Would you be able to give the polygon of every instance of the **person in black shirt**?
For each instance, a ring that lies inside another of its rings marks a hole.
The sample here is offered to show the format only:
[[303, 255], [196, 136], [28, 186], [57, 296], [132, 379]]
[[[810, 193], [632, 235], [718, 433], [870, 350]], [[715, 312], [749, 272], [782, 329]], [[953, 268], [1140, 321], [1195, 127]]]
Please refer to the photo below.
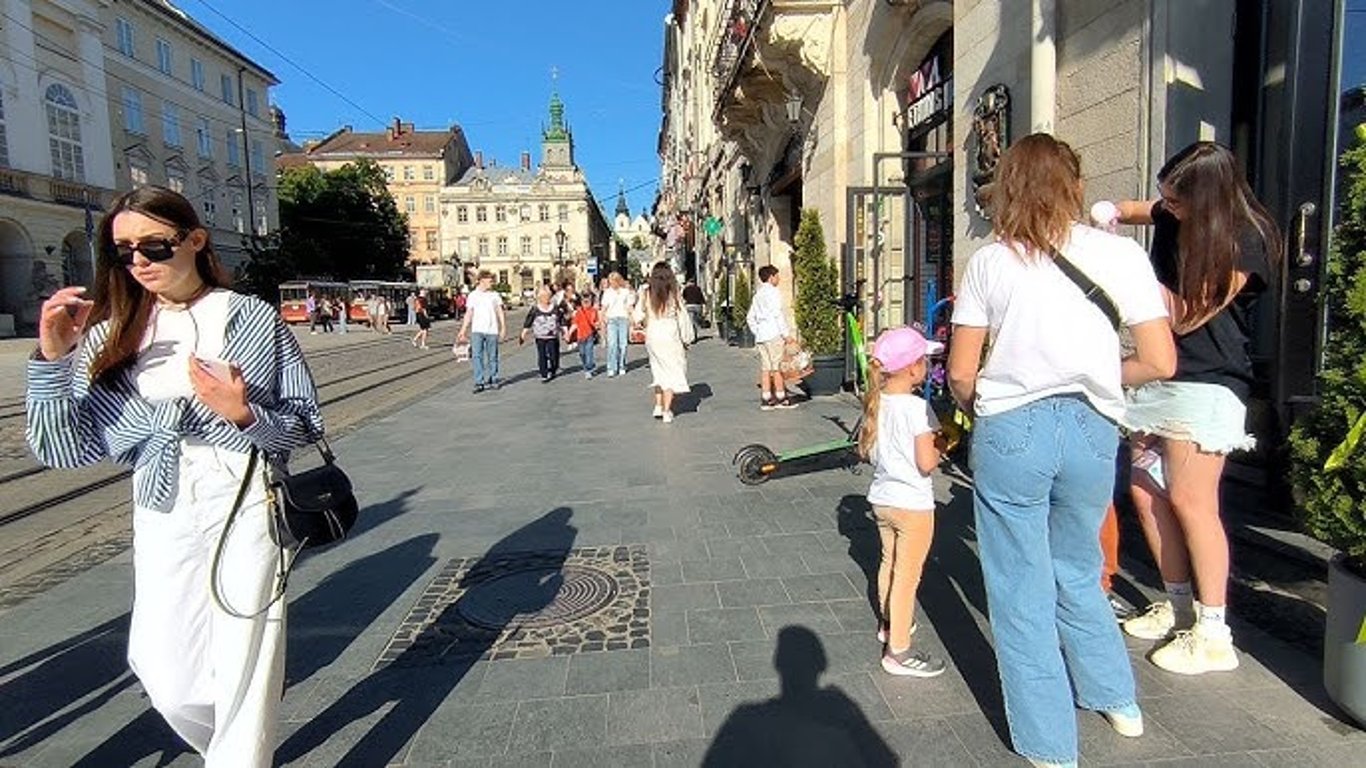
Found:
[[537, 345], [538, 359], [538, 368], [543, 384], [555, 379], [558, 372], [560, 353], [559, 344], [563, 326], [564, 304], [554, 304], [548, 287], [543, 287], [537, 290], [536, 303], [528, 312], [519, 339], [519, 344], [524, 343], [528, 336], [533, 336]]
[[[1246, 405], [1253, 379], [1249, 346], [1254, 305], [1271, 282], [1280, 241], [1276, 227], [1238, 170], [1237, 160], [1227, 148], [1212, 142], [1196, 142], [1173, 157], [1158, 173], [1159, 201], [1117, 203], [1117, 222], [1154, 226], [1150, 256], [1168, 304], [1178, 353], [1177, 371], [1172, 380], [1150, 383], [1130, 393], [1125, 424], [1135, 433], [1132, 494], [1148, 544], [1159, 566], [1169, 598], [1124, 623], [1125, 632], [1144, 639], [1174, 638], [1150, 655], [1154, 665], [1187, 675], [1236, 669], [1238, 660], [1225, 619], [1229, 550], [1219, 511], [1219, 483], [1227, 453], [1252, 447], [1254, 440], [1245, 431]], [[1192, 576], [1199, 592], [1193, 595]]]
[[699, 334], [703, 324], [702, 320], [705, 301], [704, 293], [694, 280], [689, 280], [682, 291], [681, 296], [687, 312], [694, 325], [695, 335]]

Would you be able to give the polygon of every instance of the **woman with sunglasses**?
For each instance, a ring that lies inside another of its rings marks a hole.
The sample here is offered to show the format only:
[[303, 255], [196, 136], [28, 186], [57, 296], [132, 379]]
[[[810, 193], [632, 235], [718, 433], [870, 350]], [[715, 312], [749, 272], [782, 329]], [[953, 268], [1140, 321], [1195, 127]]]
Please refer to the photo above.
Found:
[[1187, 676], [1236, 669], [1239, 663], [1225, 615], [1231, 554], [1219, 510], [1219, 485], [1227, 453], [1253, 447], [1255, 439], [1246, 432], [1246, 405], [1254, 378], [1249, 346], [1256, 302], [1271, 283], [1280, 249], [1280, 235], [1268, 212], [1254, 196], [1231, 151], [1215, 142], [1196, 142], [1172, 157], [1158, 173], [1159, 201], [1124, 201], [1110, 207], [1095, 206], [1110, 222], [1154, 227], [1150, 258], [1164, 288], [1178, 355], [1176, 375], [1169, 381], [1150, 383], [1130, 393], [1125, 422], [1136, 433], [1131, 491], [1141, 526], [1162, 576], [1167, 597], [1124, 623], [1125, 632], [1140, 639], [1167, 641], [1149, 656], [1155, 666]]
[[[38, 348], [28, 365], [28, 443], [42, 463], [61, 468], [85, 466], [107, 458], [133, 467], [134, 599], [127, 657], [157, 710], [210, 767], [271, 765], [284, 668], [284, 600], [251, 619], [232, 615], [258, 613], [276, 594], [280, 552], [270, 538], [264, 472], [252, 471], [240, 513], [224, 543], [221, 564], [213, 569], [216, 549], [255, 450], [279, 467], [291, 450], [318, 440], [324, 431], [314, 383], [295, 339], [271, 305], [227, 290], [225, 276], [192, 203], [168, 188], [142, 187], [115, 199], [99, 227], [97, 276], [93, 300], [86, 300], [84, 287], [64, 287], [41, 305]], [[211, 579], [216, 583], [222, 603], [211, 597]]]

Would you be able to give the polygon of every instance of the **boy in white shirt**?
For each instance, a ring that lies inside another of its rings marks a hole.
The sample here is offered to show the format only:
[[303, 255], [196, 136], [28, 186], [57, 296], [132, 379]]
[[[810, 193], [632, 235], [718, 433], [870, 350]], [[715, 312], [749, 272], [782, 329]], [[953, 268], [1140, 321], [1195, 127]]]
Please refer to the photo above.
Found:
[[790, 331], [782, 306], [782, 297], [777, 287], [779, 279], [779, 270], [770, 264], [759, 268], [758, 276], [760, 284], [754, 296], [746, 318], [747, 324], [754, 336], [760, 364], [760, 380], [762, 393], [761, 410], [788, 409], [796, 407], [788, 398], [781, 367], [786, 345], [790, 338]]

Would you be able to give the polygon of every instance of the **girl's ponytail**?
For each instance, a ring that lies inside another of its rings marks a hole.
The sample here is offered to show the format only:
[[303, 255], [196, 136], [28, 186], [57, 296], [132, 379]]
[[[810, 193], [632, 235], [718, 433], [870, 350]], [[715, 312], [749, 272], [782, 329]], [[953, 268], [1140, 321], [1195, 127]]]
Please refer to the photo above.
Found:
[[863, 414], [862, 425], [858, 439], [857, 452], [863, 459], [869, 460], [876, 442], [883, 375], [882, 366], [876, 358], [870, 358], [868, 362], [868, 386], [863, 399]]

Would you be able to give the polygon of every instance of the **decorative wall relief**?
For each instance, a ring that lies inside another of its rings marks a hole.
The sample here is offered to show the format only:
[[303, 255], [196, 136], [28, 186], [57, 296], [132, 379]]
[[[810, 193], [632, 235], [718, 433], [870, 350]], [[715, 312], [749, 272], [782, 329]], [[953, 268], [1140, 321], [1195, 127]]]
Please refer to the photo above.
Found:
[[1003, 84], [997, 84], [990, 87], [978, 98], [973, 111], [972, 135], [973, 139], [970, 166], [975, 208], [984, 219], [992, 218], [987, 202], [987, 195], [1002, 154], [1009, 143], [1009, 116], [1010, 98], [1009, 89]]

